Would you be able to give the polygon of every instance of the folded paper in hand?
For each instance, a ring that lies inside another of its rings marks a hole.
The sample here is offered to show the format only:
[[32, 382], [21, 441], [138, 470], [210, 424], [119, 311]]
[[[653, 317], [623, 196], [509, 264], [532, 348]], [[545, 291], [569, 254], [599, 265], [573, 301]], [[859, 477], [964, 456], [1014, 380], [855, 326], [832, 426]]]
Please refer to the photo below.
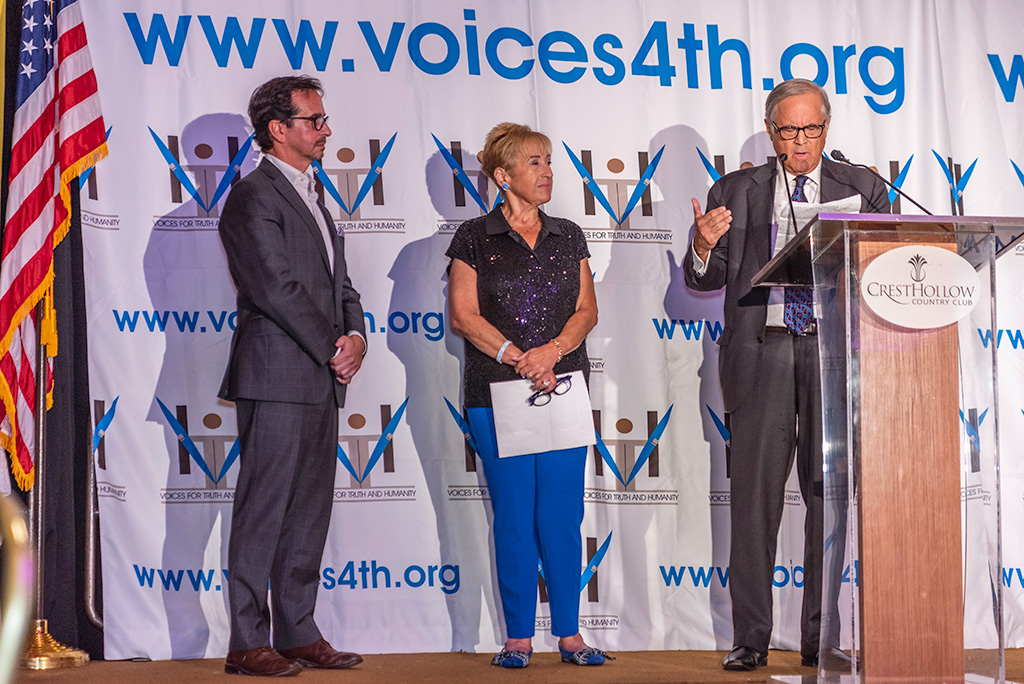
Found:
[[558, 375], [555, 388], [549, 393], [532, 390], [530, 380], [516, 380], [491, 383], [490, 388], [499, 458], [593, 445], [596, 440], [589, 394], [582, 371]]

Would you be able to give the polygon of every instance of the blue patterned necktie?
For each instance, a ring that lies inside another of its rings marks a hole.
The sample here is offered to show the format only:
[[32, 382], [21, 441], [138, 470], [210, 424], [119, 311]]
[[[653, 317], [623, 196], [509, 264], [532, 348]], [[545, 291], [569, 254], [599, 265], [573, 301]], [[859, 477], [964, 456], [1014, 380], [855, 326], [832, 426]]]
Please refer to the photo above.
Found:
[[[784, 322], [788, 330], [794, 334], [801, 335], [808, 328], [813, 320], [813, 293], [810, 287], [786, 287], [784, 295]], [[793, 202], [808, 202], [804, 187], [808, 179], [807, 175], [799, 175], [794, 178], [795, 185], [791, 198]]]

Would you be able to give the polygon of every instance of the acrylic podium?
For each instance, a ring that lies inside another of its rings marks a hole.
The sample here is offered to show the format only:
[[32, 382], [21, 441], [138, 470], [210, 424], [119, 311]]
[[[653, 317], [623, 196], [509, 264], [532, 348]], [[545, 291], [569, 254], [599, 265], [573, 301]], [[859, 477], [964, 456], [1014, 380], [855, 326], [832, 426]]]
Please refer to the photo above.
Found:
[[1024, 229], [1024, 220], [953, 217], [822, 214], [808, 224], [754, 279], [754, 285], [812, 285], [819, 338], [823, 411], [825, 525], [821, 647], [818, 682], [877, 684], [1004, 681], [995, 357], [995, 344], [986, 344], [985, 334], [995, 326], [994, 277], [999, 230]]

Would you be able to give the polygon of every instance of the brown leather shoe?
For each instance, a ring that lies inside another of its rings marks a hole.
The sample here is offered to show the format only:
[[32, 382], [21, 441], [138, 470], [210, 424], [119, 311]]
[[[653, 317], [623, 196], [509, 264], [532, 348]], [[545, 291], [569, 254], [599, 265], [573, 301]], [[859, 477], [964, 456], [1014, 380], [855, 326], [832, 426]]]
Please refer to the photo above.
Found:
[[341, 669], [348, 668], [360, 663], [364, 660], [359, 654], [337, 651], [325, 640], [321, 638], [319, 641], [304, 647], [280, 650], [281, 655], [299, 662], [304, 667], [328, 669]]
[[229, 652], [225, 662], [225, 672], [229, 674], [238, 674], [254, 676], [270, 676], [275, 677], [296, 675], [302, 671], [302, 666], [294, 660], [285, 658], [270, 646], [264, 646], [255, 649]]

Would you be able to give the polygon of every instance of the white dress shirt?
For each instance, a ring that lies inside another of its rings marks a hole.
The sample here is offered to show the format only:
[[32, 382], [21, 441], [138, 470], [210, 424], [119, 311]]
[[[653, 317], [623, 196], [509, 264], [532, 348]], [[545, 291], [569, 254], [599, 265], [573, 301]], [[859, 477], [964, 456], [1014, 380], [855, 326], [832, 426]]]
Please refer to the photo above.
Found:
[[333, 279], [334, 269], [334, 253], [332, 236], [322, 212], [317, 204], [318, 198], [315, 188], [314, 175], [311, 165], [305, 171], [301, 171], [273, 155], [265, 155], [282, 173], [285, 177], [295, 188], [299, 195], [305, 202], [320, 231], [326, 249]]
[[[779, 182], [783, 177], [782, 164], [777, 161], [777, 172], [774, 195], [772, 223], [771, 231], [775, 236], [772, 255], [776, 256], [786, 243], [794, 237], [797, 232], [790, 217], [789, 198], [795, 188], [795, 176], [787, 172], [789, 182], [788, 189], [785, 183]], [[784, 287], [772, 287], [769, 297], [766, 326], [784, 326]], [[806, 201], [812, 203], [819, 201], [820, 193], [821, 162], [811, 172], [805, 174], [808, 178], [804, 186]], [[695, 275], [700, 278], [706, 271], [707, 265], [698, 257], [691, 244]]]

